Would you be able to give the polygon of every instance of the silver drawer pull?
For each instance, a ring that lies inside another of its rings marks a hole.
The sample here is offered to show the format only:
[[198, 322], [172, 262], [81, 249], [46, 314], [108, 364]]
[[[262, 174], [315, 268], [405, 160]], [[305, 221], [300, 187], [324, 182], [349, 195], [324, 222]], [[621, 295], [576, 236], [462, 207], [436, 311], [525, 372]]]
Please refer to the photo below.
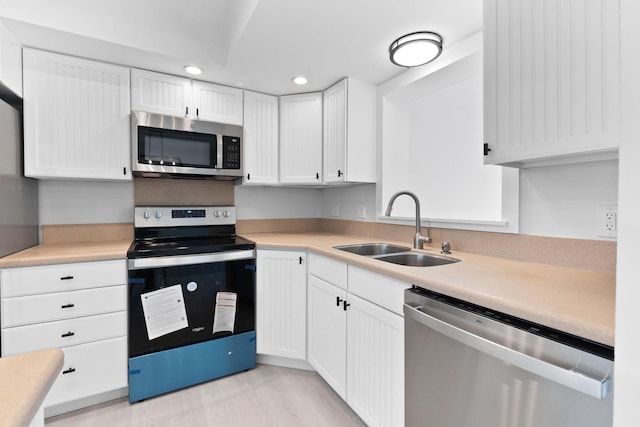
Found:
[[75, 335], [75, 333], [70, 331], [69, 332], [62, 334], [61, 337], [70, 337]]
[[74, 278], [74, 276], [68, 275], [69, 276], [64, 276], [59, 279], [61, 280], [70, 280]]
[[75, 306], [75, 304], [66, 304], [61, 306], [62, 309], [71, 308]]
[[63, 371], [62, 374], [67, 374], [72, 373], [76, 371], [75, 368], [70, 368], [68, 369]]

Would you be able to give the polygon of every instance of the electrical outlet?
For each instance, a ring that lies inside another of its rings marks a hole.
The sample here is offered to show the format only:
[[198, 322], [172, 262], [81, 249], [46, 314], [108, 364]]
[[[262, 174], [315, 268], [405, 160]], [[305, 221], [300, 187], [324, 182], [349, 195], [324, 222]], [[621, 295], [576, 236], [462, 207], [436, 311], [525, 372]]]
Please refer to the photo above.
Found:
[[356, 217], [359, 218], [366, 218], [366, 205], [357, 205], [356, 208]]
[[331, 208], [331, 216], [334, 217], [338, 217], [339, 215], [339, 205], [332, 205]]
[[617, 237], [617, 221], [618, 217], [617, 212], [617, 205], [600, 205], [598, 208], [598, 231], [597, 235], [600, 237], [606, 237], [613, 238]]

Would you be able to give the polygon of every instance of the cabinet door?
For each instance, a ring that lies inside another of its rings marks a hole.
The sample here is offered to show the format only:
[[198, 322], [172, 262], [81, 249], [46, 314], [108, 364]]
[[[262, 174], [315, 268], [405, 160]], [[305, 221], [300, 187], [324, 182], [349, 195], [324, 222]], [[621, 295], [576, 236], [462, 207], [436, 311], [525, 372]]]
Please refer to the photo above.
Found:
[[191, 79], [138, 69], [131, 69], [131, 109], [135, 111], [142, 111], [160, 114], [183, 117], [195, 116], [195, 111], [188, 111], [190, 107], [193, 110], [192, 103], [192, 98]]
[[257, 254], [257, 261], [256, 317], [257, 353], [306, 360], [306, 252], [292, 251], [281, 251], [259, 250]]
[[347, 312], [342, 308], [346, 297], [346, 292], [310, 274], [308, 280], [308, 361], [343, 400], [346, 396], [346, 318]]
[[30, 49], [24, 49], [24, 129], [25, 151], [25, 176], [37, 178], [72, 178], [114, 180], [130, 180], [130, 132], [129, 69], [114, 65]]
[[193, 117], [203, 120], [242, 126], [243, 124], [243, 91], [240, 89], [197, 81], [193, 81], [192, 86], [193, 106], [195, 110], [190, 112]]
[[353, 295], [349, 294], [347, 338], [347, 402], [358, 415], [370, 426], [395, 426], [400, 427], [404, 425], [404, 323], [402, 317]]
[[347, 118], [347, 82], [346, 79], [336, 84], [324, 92], [323, 97], [323, 178], [325, 182], [340, 182], [345, 181], [346, 171]]
[[244, 138], [243, 142], [244, 174], [243, 184], [278, 184], [278, 97], [253, 92], [245, 91], [244, 96], [244, 124], [243, 128]]
[[322, 93], [312, 93], [308, 94], [280, 96], [280, 182], [284, 184], [320, 184], [322, 180]]
[[485, 163], [515, 165], [525, 162], [596, 153], [617, 148], [619, 144], [619, 1], [599, 2], [597, 8], [590, 2], [527, 2], [500, 0], [484, 1], [484, 118], [485, 142], [491, 151], [485, 156]]

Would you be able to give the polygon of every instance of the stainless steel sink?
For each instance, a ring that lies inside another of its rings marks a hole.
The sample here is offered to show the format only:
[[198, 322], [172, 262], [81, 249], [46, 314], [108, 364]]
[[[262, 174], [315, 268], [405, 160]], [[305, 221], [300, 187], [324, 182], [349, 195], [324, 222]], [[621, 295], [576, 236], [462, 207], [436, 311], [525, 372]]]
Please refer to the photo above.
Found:
[[387, 262], [406, 266], [425, 267], [444, 265], [459, 262], [460, 260], [453, 258], [432, 254], [428, 254], [417, 252], [405, 252], [403, 253], [399, 253], [380, 256], [376, 256], [375, 259]]
[[352, 253], [365, 256], [373, 256], [406, 252], [412, 250], [408, 247], [384, 243], [366, 243], [364, 244], [346, 245], [340, 246], [336, 246], [333, 248]]

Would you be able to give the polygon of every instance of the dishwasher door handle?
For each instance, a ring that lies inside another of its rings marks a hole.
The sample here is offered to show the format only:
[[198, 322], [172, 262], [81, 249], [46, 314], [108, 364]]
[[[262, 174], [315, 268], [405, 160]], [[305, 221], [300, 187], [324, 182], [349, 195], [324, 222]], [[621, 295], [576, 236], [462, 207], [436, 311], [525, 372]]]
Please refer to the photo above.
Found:
[[454, 340], [519, 368], [598, 399], [603, 399], [608, 395], [611, 385], [610, 377], [599, 379], [591, 377], [583, 373], [561, 367], [502, 345], [447, 323], [423, 312], [409, 305], [404, 304], [405, 318], [410, 318]]

